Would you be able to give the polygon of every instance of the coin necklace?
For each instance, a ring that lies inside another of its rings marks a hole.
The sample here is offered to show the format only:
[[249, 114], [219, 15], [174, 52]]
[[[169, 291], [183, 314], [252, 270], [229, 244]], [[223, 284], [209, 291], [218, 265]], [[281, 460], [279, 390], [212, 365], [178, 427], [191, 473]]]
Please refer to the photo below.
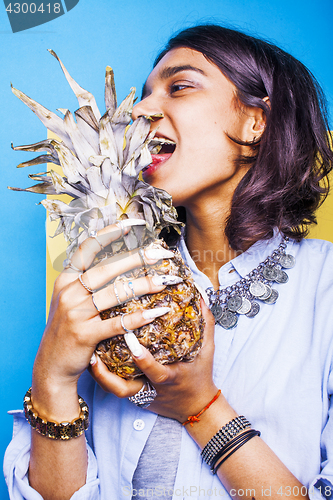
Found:
[[225, 329], [229, 329], [234, 328], [237, 324], [239, 315], [244, 315], [249, 318], [255, 317], [260, 310], [260, 305], [258, 301], [268, 304], [273, 304], [277, 301], [279, 294], [277, 290], [271, 287], [274, 282], [282, 284], [288, 282], [289, 278], [284, 269], [289, 269], [295, 266], [295, 256], [286, 253], [285, 249], [290, 238], [284, 237], [278, 248], [246, 276], [234, 284], [224, 289], [215, 290], [211, 287], [207, 288], [206, 292], [209, 298], [209, 306], [215, 318], [215, 323], [217, 323]]

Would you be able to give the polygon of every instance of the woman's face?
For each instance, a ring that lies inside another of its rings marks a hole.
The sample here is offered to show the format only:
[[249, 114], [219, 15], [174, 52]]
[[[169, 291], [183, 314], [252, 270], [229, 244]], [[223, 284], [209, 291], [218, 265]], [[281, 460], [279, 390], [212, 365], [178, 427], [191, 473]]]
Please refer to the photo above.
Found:
[[155, 186], [163, 189], [172, 195], [174, 205], [189, 207], [203, 199], [232, 195], [233, 191], [246, 171], [237, 167], [234, 160], [240, 153], [244, 153], [243, 148], [228, 138], [226, 132], [233, 137], [244, 140], [252, 140], [246, 135], [252, 118], [239, 108], [236, 98], [236, 88], [221, 72], [218, 67], [211, 63], [199, 52], [186, 48], [178, 48], [170, 51], [164, 56], [149, 76], [145, 85], [142, 100], [134, 107], [133, 114], [134, 119], [141, 115], [151, 115], [163, 112], [163, 117], [152, 121], [152, 129], [157, 129], [156, 136], [174, 141], [176, 145], [172, 155], [168, 149], [163, 148], [158, 155], [153, 155], [153, 163], [143, 174], [146, 181]]

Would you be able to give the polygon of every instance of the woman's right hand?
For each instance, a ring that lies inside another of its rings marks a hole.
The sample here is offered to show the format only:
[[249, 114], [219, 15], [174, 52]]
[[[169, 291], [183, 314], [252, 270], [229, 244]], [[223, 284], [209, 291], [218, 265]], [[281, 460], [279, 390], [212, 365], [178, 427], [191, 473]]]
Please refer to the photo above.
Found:
[[[129, 232], [130, 226], [123, 228], [118, 224], [107, 227], [98, 232], [98, 241], [93, 237], [86, 239], [75, 252], [70, 260], [74, 267], [82, 271], [81, 279], [88, 288], [95, 291], [93, 295], [79, 282], [79, 272], [67, 267], [58, 277], [55, 283], [48, 322], [34, 363], [32, 390], [33, 403], [36, 410], [49, 419], [59, 421], [59, 418], [68, 419], [77, 417], [78, 406], [76, 389], [79, 376], [87, 367], [97, 344], [102, 340], [124, 333], [119, 316], [102, 321], [93, 301], [100, 311], [116, 306], [118, 302], [113, 285], [106, 285], [114, 278], [134, 268], [142, 266], [142, 261], [137, 249], [106, 259], [94, 266], [90, 267], [101, 248], [99, 240], [104, 247], [121, 237], [124, 232]], [[135, 296], [162, 291], [166, 285], [155, 285], [152, 277], [142, 277], [132, 280]], [[126, 328], [136, 329], [154, 320], [144, 318], [140, 310], [126, 316]], [[173, 253], [164, 250], [165, 255], [155, 256], [144, 253], [147, 264], [153, 264], [162, 258], [172, 257]], [[118, 287], [121, 302], [126, 300], [124, 287]], [[143, 385], [138, 380], [138, 389]], [[59, 403], [60, 393], [62, 403]]]

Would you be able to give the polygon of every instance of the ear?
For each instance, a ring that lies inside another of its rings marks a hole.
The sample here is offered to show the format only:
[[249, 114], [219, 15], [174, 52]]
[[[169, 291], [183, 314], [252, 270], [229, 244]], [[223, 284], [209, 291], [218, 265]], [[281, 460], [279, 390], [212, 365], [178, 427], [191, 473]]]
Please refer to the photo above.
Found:
[[[244, 139], [247, 142], [254, 142], [258, 140], [264, 132], [266, 125], [266, 115], [263, 109], [257, 107], [252, 108], [247, 108], [245, 112], [248, 118], [244, 121], [243, 133]], [[266, 97], [262, 100], [270, 107], [269, 97]]]

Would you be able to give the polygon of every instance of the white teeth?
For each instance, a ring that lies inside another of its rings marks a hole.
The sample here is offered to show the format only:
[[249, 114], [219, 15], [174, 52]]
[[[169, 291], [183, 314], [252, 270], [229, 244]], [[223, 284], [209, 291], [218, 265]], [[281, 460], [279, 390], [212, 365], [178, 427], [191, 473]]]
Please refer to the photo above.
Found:
[[177, 276], [167, 275], [154, 275], [152, 279], [153, 283], [157, 286], [172, 285], [180, 283], [184, 280], [183, 279]]
[[176, 145], [177, 144], [173, 141], [172, 140], [161, 137], [154, 137], [149, 143], [149, 145], [155, 146], [158, 145], [168, 144], [172, 145]]
[[125, 341], [132, 354], [136, 357], [140, 357], [142, 355], [143, 351], [142, 347], [139, 341], [134, 333], [125, 333], [124, 336]]
[[169, 312], [172, 309], [169, 307], [156, 307], [158, 308], [144, 310], [141, 315], [145, 318], [143, 319], [153, 319], [161, 316]]
[[148, 146], [152, 154], [158, 154], [164, 145], [170, 145], [176, 147], [176, 143], [173, 141], [165, 138], [159, 137], [155, 137], [149, 142]]
[[158, 260], [172, 258], [176, 255], [172, 252], [172, 251], [160, 248], [147, 248], [145, 251], [145, 255], [147, 259], [152, 260]]

